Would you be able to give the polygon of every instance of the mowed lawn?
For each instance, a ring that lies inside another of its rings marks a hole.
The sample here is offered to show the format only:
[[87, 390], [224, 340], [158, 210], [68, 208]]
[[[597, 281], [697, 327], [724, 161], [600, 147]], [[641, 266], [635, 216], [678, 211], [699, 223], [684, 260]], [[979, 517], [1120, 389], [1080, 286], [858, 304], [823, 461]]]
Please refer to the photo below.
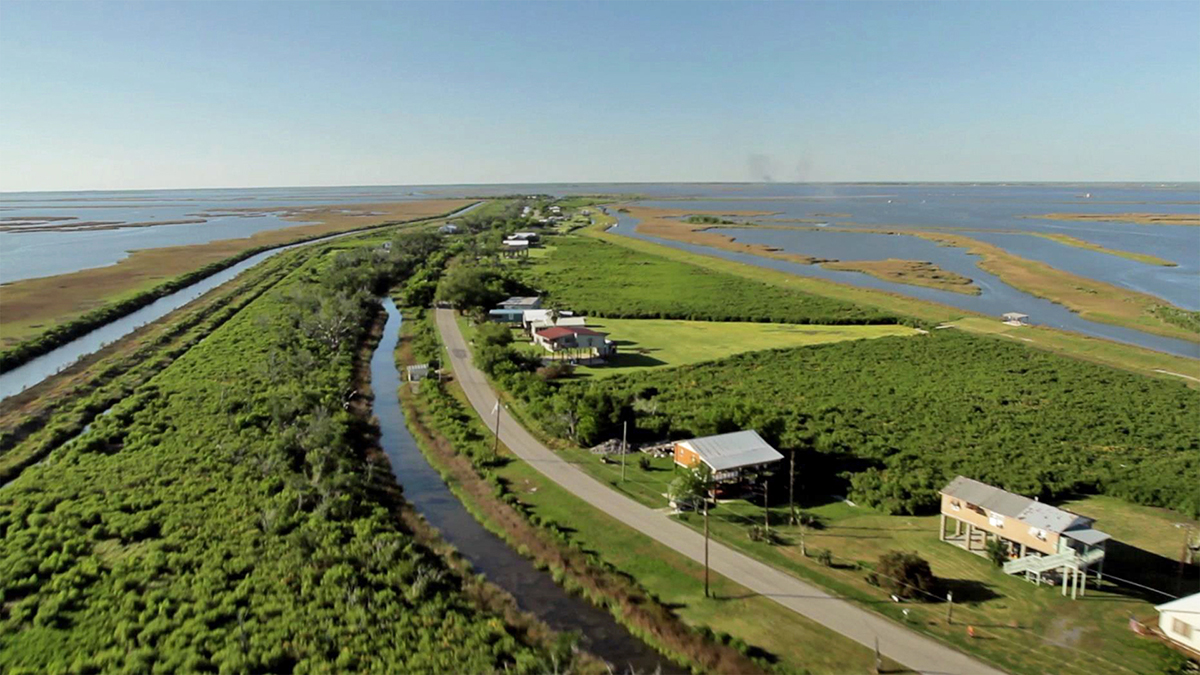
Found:
[[670, 367], [717, 359], [744, 352], [782, 348], [800, 347], [831, 342], [892, 336], [917, 335], [916, 329], [895, 325], [805, 325], [745, 322], [717, 322], [649, 319], [613, 319], [597, 318], [588, 320], [588, 327], [608, 334], [618, 347], [618, 355], [606, 365], [578, 368], [578, 375], [601, 377], [660, 367]]

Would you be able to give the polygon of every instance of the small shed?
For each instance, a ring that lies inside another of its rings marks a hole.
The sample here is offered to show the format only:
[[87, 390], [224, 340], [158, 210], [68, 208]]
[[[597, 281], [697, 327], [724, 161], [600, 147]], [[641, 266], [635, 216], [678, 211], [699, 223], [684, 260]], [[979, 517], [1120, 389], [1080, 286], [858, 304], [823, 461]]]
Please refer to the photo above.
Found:
[[782, 460], [783, 456], [771, 446], [753, 429], [734, 432], [676, 442], [674, 446], [675, 465], [691, 468], [702, 462], [712, 470], [714, 479], [720, 482], [737, 481], [745, 471], [766, 466]]
[[1159, 629], [1171, 645], [1176, 647], [1192, 658], [1200, 659], [1200, 592], [1156, 606], [1155, 608], [1159, 613]]
[[428, 377], [430, 368], [428, 363], [410, 365], [406, 367], [406, 377], [408, 382], [418, 382]]
[[1002, 319], [1005, 324], [1015, 326], [1025, 326], [1029, 325], [1029, 317], [1028, 315], [1015, 312], [1009, 312], [1002, 315]]

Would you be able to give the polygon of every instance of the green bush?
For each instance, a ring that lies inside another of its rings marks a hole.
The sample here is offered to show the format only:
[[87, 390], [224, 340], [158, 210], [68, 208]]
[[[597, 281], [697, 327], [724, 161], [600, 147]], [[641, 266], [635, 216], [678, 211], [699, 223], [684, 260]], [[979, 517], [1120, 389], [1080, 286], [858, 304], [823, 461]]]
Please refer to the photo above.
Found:
[[876, 580], [880, 586], [899, 598], [927, 601], [932, 599], [939, 591], [938, 583], [931, 570], [928, 562], [914, 552], [891, 551], [880, 556], [874, 572]]

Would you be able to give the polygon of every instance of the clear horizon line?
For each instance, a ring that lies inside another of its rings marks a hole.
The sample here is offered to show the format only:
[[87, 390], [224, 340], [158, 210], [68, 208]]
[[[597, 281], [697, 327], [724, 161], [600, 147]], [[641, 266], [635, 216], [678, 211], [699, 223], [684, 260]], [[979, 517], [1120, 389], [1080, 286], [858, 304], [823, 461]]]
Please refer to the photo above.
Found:
[[1200, 179], [1182, 180], [1157, 180], [1132, 179], [1128, 180], [836, 180], [814, 181], [747, 181], [725, 180], [681, 181], [660, 180], [656, 181], [634, 181], [620, 180], [598, 181], [560, 181], [428, 183], [285, 185], [178, 187], [95, 188], [75, 189], [1, 190], [0, 195], [51, 193], [141, 192], [191, 191], [212, 190], [352, 189], [367, 188], [434, 188], [457, 187], [570, 185], [933, 185], [1127, 185], [1131, 184], [1148, 185], [1200, 185]]

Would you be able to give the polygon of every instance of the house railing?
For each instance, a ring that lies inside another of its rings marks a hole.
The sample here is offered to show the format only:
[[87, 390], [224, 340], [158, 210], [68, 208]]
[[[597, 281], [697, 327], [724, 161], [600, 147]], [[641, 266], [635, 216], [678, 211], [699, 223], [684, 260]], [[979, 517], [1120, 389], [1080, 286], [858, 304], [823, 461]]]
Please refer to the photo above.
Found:
[[1098, 548], [1093, 549], [1082, 555], [1070, 551], [1048, 556], [1029, 555], [1008, 562], [1003, 565], [1003, 571], [1008, 574], [1018, 574], [1026, 572], [1040, 573], [1065, 567], [1075, 571], [1085, 568], [1103, 559], [1105, 551]]

